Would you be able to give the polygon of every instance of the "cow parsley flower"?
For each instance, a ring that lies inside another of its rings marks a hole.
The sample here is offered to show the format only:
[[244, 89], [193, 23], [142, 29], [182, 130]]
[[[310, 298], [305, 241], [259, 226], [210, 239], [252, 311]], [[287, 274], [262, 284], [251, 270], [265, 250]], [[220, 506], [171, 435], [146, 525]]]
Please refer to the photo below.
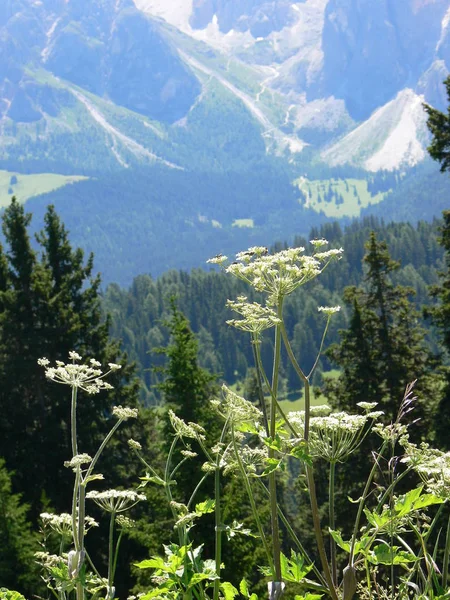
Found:
[[321, 273], [331, 260], [340, 258], [343, 249], [335, 249], [313, 254], [312, 256], [305, 255], [302, 247], [286, 249], [272, 255], [267, 252], [267, 248], [256, 247], [236, 254], [236, 261], [226, 268], [226, 272], [230, 273], [249, 284], [258, 291], [268, 293], [268, 301], [269, 305], [275, 305], [279, 299], [291, 293], [300, 286], [313, 279]]
[[83, 359], [77, 352], [71, 351], [68, 356], [73, 362], [65, 364], [61, 361], [56, 361], [56, 367], [50, 367], [50, 361], [45, 358], [41, 358], [37, 361], [39, 365], [45, 367], [45, 374], [47, 378], [56, 383], [67, 385], [73, 388], [81, 389], [90, 394], [94, 394], [98, 393], [102, 390], [108, 390], [113, 389], [113, 386], [103, 380], [109, 373], [120, 368], [120, 366], [113, 363], [109, 363], [109, 370], [105, 373], [102, 372], [100, 363], [94, 359], [91, 359], [89, 364], [78, 364]]
[[226, 320], [227, 324], [235, 327], [239, 329], [253, 333], [255, 336], [259, 336], [262, 331], [281, 323], [281, 319], [278, 318], [274, 310], [268, 307], [265, 307], [256, 302], [251, 303], [247, 301], [247, 296], [239, 296], [236, 301], [227, 300], [227, 306], [236, 312], [242, 315], [243, 319]]
[[112, 411], [113, 415], [117, 417], [119, 420], [124, 421], [129, 419], [130, 418], [137, 418], [138, 414], [138, 409], [135, 409], [127, 407], [123, 407], [119, 405], [120, 406], [114, 406]]
[[119, 513], [129, 509], [140, 501], [145, 500], [146, 496], [133, 490], [116, 490], [112, 489], [103, 492], [93, 491], [87, 493], [85, 498], [94, 500], [98, 505], [106, 511], [109, 512]]

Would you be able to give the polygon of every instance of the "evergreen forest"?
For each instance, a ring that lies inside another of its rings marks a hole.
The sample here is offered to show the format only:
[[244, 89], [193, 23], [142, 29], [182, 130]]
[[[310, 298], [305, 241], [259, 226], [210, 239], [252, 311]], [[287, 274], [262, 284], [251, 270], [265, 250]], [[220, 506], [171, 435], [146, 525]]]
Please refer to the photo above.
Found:
[[[289, 248], [283, 239], [272, 247], [254, 246], [230, 258], [216, 254], [203, 269], [137, 276], [128, 290], [112, 283], [102, 290], [93, 255], [72, 246], [69, 233], [53, 205], [46, 207], [43, 229], [32, 239], [32, 214], [14, 196], [1, 217], [4, 243], [0, 248], [0, 599], [55, 598], [62, 600], [133, 598], [175, 600], [291, 599], [296, 600], [389, 598], [444, 599], [450, 595], [449, 449], [450, 403], [450, 210], [431, 223], [388, 223], [371, 216], [345, 226], [330, 222], [312, 230], [306, 239], [299, 234]], [[429, 153], [448, 171], [450, 117], [427, 107], [433, 141]]]

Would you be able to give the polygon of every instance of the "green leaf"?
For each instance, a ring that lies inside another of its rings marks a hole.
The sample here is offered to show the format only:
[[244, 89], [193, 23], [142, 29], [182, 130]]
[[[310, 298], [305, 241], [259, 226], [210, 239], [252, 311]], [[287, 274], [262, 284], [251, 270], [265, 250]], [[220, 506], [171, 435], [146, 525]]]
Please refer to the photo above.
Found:
[[201, 572], [203, 573], [193, 573], [191, 578], [187, 587], [187, 589], [189, 589], [193, 587], [202, 581], [207, 580], [212, 580], [217, 579], [217, 576], [213, 573], [207, 573]]
[[208, 499], [200, 503], [196, 504], [195, 509], [196, 514], [199, 516], [210, 513], [214, 512], [215, 508], [215, 500], [213, 499]]
[[239, 589], [241, 593], [245, 598], [249, 598], [248, 584], [247, 583], [245, 579], [242, 579], [239, 585]]
[[144, 569], [151, 568], [165, 570], [167, 569], [167, 565], [162, 557], [152, 557], [154, 558], [144, 560], [139, 563], [135, 563], [134, 566], [139, 567], [137, 568]]
[[266, 461], [267, 466], [261, 474], [260, 477], [263, 477], [277, 470], [282, 462], [282, 459], [268, 458]]
[[220, 584], [220, 588], [224, 594], [225, 600], [234, 600], [234, 599], [239, 593], [239, 591], [229, 582], [223, 582]]
[[341, 548], [347, 552], [350, 552], [351, 545], [350, 542], [344, 542], [340, 533], [340, 532], [330, 529], [329, 528], [329, 532], [336, 544]]
[[154, 483], [161, 486], [166, 486], [166, 483], [161, 477], [157, 476], [146, 476], [144, 477], [140, 477], [139, 479], [147, 483], [148, 482]]
[[295, 600], [320, 600], [323, 596], [323, 594], [314, 594], [308, 593], [305, 595], [297, 595], [295, 596]]
[[25, 600], [24, 596], [23, 596], [18, 592], [6, 589], [7, 588], [0, 588], [0, 600]]
[[312, 566], [306, 564], [303, 556], [291, 550], [291, 557], [289, 560], [282, 552], [280, 557], [281, 563], [281, 568], [282, 576], [284, 580], [296, 583], [302, 581], [307, 574], [312, 570]]
[[372, 551], [367, 556], [368, 561], [373, 564], [394, 565], [406, 564], [417, 561], [417, 557], [414, 555], [405, 551], [399, 551], [397, 546], [390, 546], [387, 544], [383, 543], [374, 547]]

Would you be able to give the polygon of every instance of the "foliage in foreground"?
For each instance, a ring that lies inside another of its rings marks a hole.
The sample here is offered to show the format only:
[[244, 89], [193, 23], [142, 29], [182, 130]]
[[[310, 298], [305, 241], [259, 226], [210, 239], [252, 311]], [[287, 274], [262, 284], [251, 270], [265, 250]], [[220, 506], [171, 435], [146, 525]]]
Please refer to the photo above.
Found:
[[[228, 324], [250, 334], [255, 360], [259, 407], [225, 387], [211, 405], [216, 415], [203, 425], [192, 420], [184, 405], [184, 420], [171, 409], [168, 414], [172, 433], [165, 429], [168, 453], [163, 465], [148, 460], [140, 442], [132, 439], [128, 443], [146, 468], [139, 490], [99, 490], [103, 476], [97, 472], [97, 461], [123, 420], [137, 416], [136, 409], [117, 406], [111, 410], [117, 420], [93, 456], [85, 453], [77, 438], [78, 393], [94, 395], [110, 387], [97, 360], [84, 361], [73, 351], [68, 364], [41, 359], [47, 378], [71, 389], [71, 436], [72, 458], [67, 464], [74, 474], [72, 510], [66, 514], [42, 513], [41, 518], [50, 548], [38, 554], [48, 588], [61, 600], [71, 597], [115, 599], [117, 554], [125, 529], [133, 524], [119, 514], [145, 498], [142, 489], [157, 486], [163, 490], [174, 523], [174, 538], [165, 546], [164, 553], [140, 561], [136, 567], [151, 572], [151, 581], [141, 598], [232, 600], [238, 596], [255, 600], [264, 592], [255, 593], [244, 578], [238, 586], [224, 579], [223, 550], [225, 537], [232, 541], [242, 536], [257, 539], [263, 551], [262, 576], [266, 583], [270, 600], [277, 600], [284, 594], [300, 600], [406, 597], [412, 589], [414, 598], [446, 598], [449, 593], [449, 527], [436, 536], [438, 517], [445, 513], [449, 490], [449, 457], [425, 443], [413, 444], [408, 435], [407, 417], [415, 402], [412, 386], [408, 386], [395, 417], [378, 410], [373, 402], [358, 402], [358, 413], [334, 412], [328, 407], [310, 408], [311, 379], [318, 363], [318, 356], [311, 369], [303, 370], [286, 335], [283, 307], [286, 296], [319, 276], [329, 265], [340, 257], [342, 249], [327, 250], [325, 240], [313, 240], [313, 255], [306, 255], [303, 248], [289, 249], [270, 255], [265, 247], [256, 247], [242, 253], [225, 270], [255, 288], [265, 299], [264, 303], [249, 302], [244, 295], [228, 303], [237, 316]], [[336, 476], [342, 464], [353, 459], [366, 438], [374, 433], [380, 438], [361, 497], [356, 502], [357, 512], [351, 531], [342, 530], [336, 514]], [[307, 492], [317, 557], [313, 557], [303, 543], [302, 534], [279, 501], [284, 476], [295, 471]], [[90, 531], [97, 523], [85, 514], [90, 499], [107, 511], [110, 517], [107, 571], [95, 567], [89, 552]], [[290, 360], [305, 391], [305, 411], [285, 414], [279, 404], [279, 376], [285, 360]], [[227, 476], [239, 482], [247, 495], [252, 517], [251, 524], [224, 519], [223, 484]], [[261, 335], [266, 330], [274, 330], [273, 369], [268, 374], [261, 361]], [[214, 545], [204, 545], [197, 526], [211, 515], [214, 519]], [[174, 308], [171, 333], [191, 339], [186, 324]], [[318, 307], [324, 319], [321, 351], [330, 321], [340, 307]], [[317, 476], [326, 469], [329, 485], [324, 503], [318, 496]], [[176, 345], [170, 350], [173, 370], [169, 375], [166, 392], [172, 393], [171, 381], [178, 377]], [[179, 495], [177, 483], [186, 467], [190, 473]], [[264, 516], [256, 499], [266, 496], [269, 515]], [[197, 421], [205, 421], [201, 404], [191, 413]], [[185, 371], [189, 372], [189, 352], [182, 358]], [[200, 470], [189, 467], [190, 461], [201, 462]], [[227, 258], [218, 255], [213, 261], [223, 265]], [[444, 554], [438, 552], [440, 539], [443, 544]], [[111, 363], [108, 370], [118, 370], [118, 365]], [[407, 479], [414, 472], [418, 482]]]

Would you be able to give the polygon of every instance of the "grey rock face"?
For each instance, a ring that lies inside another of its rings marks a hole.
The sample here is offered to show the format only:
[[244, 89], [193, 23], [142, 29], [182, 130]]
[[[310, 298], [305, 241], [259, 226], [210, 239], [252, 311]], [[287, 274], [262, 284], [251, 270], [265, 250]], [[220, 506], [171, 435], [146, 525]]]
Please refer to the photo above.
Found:
[[414, 87], [422, 74], [434, 61], [437, 43], [441, 34], [441, 23], [448, 7], [448, 0], [368, 0], [329, 0], [326, 10], [323, 38], [324, 63], [321, 84], [309, 92], [313, 96], [332, 95], [344, 99], [351, 115], [358, 120], [367, 118], [374, 109], [388, 101], [399, 91], [405, 87]]
[[[200, 92], [200, 85], [194, 75], [182, 62], [149, 18], [135, 8], [132, 0], [69, 0], [47, 0], [40, 5], [27, 0], [6, 0], [7, 4], [0, 9], [0, 54], [8, 58], [0, 62], [0, 79], [16, 83], [14, 93], [9, 99], [13, 104], [8, 114], [11, 118], [35, 120], [43, 116], [35, 107], [36, 95], [29, 96], [30, 87], [23, 84], [23, 66], [28, 65], [42, 66], [57, 76], [125, 107], [157, 120], [173, 122], [184, 116]], [[43, 91], [41, 97], [47, 97], [48, 93]]]
[[290, 9], [292, 3], [287, 0], [199, 0], [194, 0], [193, 7], [193, 13], [190, 24], [194, 28], [201, 29], [206, 27], [212, 20], [215, 14], [217, 17], [219, 28], [222, 32], [226, 33], [232, 29], [239, 31], [250, 31], [254, 37], [265, 37], [273, 31], [281, 30], [290, 21], [292, 14]]

